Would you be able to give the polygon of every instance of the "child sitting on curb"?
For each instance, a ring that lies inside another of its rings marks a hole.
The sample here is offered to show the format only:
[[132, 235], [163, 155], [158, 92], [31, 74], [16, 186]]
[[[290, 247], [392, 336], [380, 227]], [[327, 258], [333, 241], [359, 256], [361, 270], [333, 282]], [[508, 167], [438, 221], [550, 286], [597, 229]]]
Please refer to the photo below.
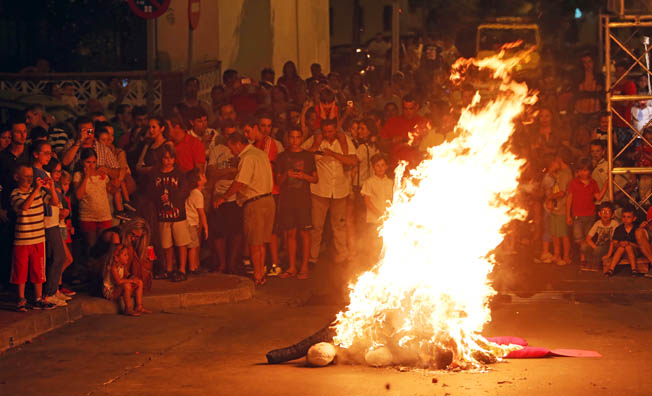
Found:
[[636, 228], [633, 223], [636, 221], [635, 210], [630, 204], [622, 209], [622, 224], [615, 229], [609, 250], [605, 257], [606, 260], [613, 254], [613, 258], [609, 264], [604, 266], [604, 276], [611, 277], [614, 273], [614, 269], [625, 252], [631, 267], [633, 276], [638, 276], [639, 272], [637, 271], [635, 249], [638, 247], [635, 235]]
[[609, 250], [614, 232], [619, 224], [613, 217], [613, 205], [609, 202], [604, 202], [598, 206], [598, 212], [600, 219], [593, 224], [580, 248], [582, 253], [586, 260], [581, 262], [580, 271], [592, 271], [597, 272], [601, 267], [602, 260], [606, 255]]
[[[106, 262], [103, 272], [103, 295], [107, 300], [115, 301], [122, 298], [124, 306], [124, 314], [130, 316], [139, 316], [143, 313], [152, 313], [143, 307], [143, 283], [140, 278], [133, 276], [129, 276], [129, 271], [130, 255], [128, 246], [122, 244], [117, 246]], [[135, 306], [133, 305], [132, 296], [135, 301]]]

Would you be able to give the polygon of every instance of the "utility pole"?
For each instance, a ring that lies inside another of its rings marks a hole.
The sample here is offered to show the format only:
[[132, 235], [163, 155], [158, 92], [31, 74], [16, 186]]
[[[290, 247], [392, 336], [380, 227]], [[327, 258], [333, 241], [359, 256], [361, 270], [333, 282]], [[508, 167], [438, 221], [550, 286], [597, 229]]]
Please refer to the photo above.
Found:
[[392, 75], [399, 71], [399, 60], [400, 40], [399, 42], [400, 32], [399, 19], [400, 11], [399, 0], [393, 0], [392, 30], [392, 38], [391, 71]]

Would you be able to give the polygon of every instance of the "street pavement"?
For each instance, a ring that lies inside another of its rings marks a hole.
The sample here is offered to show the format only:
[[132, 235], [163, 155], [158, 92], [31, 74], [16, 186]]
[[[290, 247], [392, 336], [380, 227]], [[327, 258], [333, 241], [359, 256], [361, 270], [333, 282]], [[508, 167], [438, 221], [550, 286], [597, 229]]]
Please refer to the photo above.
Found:
[[[492, 321], [485, 327], [485, 336], [507, 335], [525, 338], [533, 346], [595, 350], [603, 354], [603, 358], [554, 358], [505, 361], [491, 366], [487, 372], [452, 372], [400, 371], [394, 368], [376, 368], [340, 364], [321, 368], [307, 368], [303, 359], [280, 365], [267, 365], [265, 357], [267, 351], [292, 344], [312, 334], [327, 324], [346, 303], [345, 293], [331, 284], [338, 278], [326, 260], [317, 265], [310, 280], [270, 279], [264, 287], [257, 289], [253, 300], [237, 303], [168, 308], [156, 313], [136, 318], [113, 314], [91, 315], [38, 337], [29, 343], [9, 350], [0, 355], [0, 395], [289, 395], [604, 395], [651, 395], [652, 380], [648, 369], [652, 354], [650, 337], [652, 326], [652, 280], [631, 278], [626, 268], [620, 270], [616, 277], [607, 280], [597, 273], [580, 273], [575, 266], [559, 267], [532, 263], [527, 257], [514, 256], [502, 260], [494, 275], [494, 282], [501, 294], [492, 303]], [[347, 272], [359, 272], [360, 266]]]

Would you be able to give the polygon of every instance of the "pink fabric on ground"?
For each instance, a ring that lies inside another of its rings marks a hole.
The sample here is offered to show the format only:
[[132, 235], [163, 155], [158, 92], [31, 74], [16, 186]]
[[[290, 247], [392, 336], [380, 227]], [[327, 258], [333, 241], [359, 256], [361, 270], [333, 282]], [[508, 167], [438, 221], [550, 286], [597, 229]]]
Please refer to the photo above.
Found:
[[541, 358], [549, 356], [550, 350], [546, 348], [536, 347], [524, 347], [523, 349], [511, 352], [504, 357], [507, 358]]
[[486, 339], [489, 341], [499, 345], [506, 345], [513, 344], [517, 345], [526, 346], [528, 345], [527, 341], [523, 339], [518, 337], [504, 336], [499, 336], [495, 337], [487, 337]]
[[571, 349], [555, 349], [550, 351], [551, 355], [557, 356], [568, 357], [603, 357], [600, 353], [596, 351], [581, 350]]
[[523, 349], [511, 352], [504, 357], [507, 358], [539, 358], [556, 356], [563, 357], [603, 357], [600, 353], [596, 351], [569, 349], [558, 349], [550, 350], [546, 348], [528, 346], [528, 342], [524, 339], [518, 337], [504, 336], [498, 336], [494, 337], [486, 337], [487, 341], [500, 345], [507, 345], [511, 344], [523, 346]]

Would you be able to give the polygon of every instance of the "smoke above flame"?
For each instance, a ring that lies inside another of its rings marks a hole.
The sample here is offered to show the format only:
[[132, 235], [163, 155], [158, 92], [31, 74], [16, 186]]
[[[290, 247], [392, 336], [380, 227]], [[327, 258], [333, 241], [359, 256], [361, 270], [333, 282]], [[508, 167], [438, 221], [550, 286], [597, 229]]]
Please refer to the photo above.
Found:
[[462, 58], [455, 63], [451, 79], [460, 79], [468, 67], [489, 70], [498, 83], [497, 96], [484, 102], [477, 93], [473, 103], [462, 111], [457, 126], [455, 139], [430, 149], [427, 158], [416, 168], [403, 175], [402, 169], [397, 170], [394, 198], [380, 230], [384, 246], [381, 258], [373, 269], [361, 275], [350, 287], [350, 305], [336, 316], [334, 343], [351, 356], [362, 356], [381, 347], [391, 354], [392, 364], [437, 368], [443, 354], [452, 355], [452, 364], [470, 368], [479, 367], [488, 362], [498, 360], [515, 347], [502, 347], [488, 342], [481, 335], [484, 325], [492, 319], [488, 301], [496, 293], [487, 278], [494, 265], [493, 250], [504, 240], [501, 230], [511, 219], [523, 218], [525, 211], [514, 205], [520, 170], [524, 162], [509, 151], [508, 142], [514, 131], [514, 120], [537, 99], [525, 84], [510, 80], [510, 72], [528, 53], [523, 52], [506, 60], [504, 50], [496, 56], [479, 60]]

